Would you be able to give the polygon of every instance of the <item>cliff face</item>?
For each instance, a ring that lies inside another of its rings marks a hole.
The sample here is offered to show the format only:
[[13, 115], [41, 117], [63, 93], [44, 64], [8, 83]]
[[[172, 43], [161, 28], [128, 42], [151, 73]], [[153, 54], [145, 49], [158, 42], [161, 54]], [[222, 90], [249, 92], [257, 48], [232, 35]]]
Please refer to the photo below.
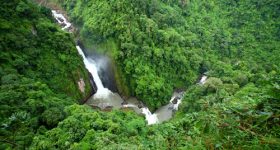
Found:
[[[128, 82], [125, 78], [125, 74], [122, 68], [121, 63], [117, 62], [115, 58], [115, 54], [119, 51], [118, 45], [116, 40], [112, 39], [108, 40], [98, 43], [91, 38], [89, 38], [83, 34], [83, 29], [84, 25], [73, 17], [66, 7], [63, 5], [63, 1], [55, 0], [36, 0], [34, 1], [40, 5], [56, 10], [60, 13], [62, 13], [69, 22], [71, 19], [72, 26], [67, 30], [73, 33], [73, 34], [77, 40], [78, 45], [87, 53], [85, 54], [93, 55], [97, 59], [104, 58], [109, 62], [106, 62], [106, 67], [101, 69], [100, 76], [105, 87], [109, 88], [112, 92], [118, 92], [124, 99], [135, 94], [131, 91]], [[92, 84], [93, 89], [91, 93], [96, 93], [96, 88], [94, 82]]]

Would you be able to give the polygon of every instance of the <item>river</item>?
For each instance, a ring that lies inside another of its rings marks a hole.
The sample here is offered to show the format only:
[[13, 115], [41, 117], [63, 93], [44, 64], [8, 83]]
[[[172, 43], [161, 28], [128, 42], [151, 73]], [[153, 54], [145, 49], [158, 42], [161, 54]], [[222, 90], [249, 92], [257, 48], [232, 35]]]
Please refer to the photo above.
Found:
[[[135, 98], [131, 97], [124, 101], [119, 94], [115, 92], [115, 93], [110, 90], [104, 86], [100, 77], [100, 69], [98, 64], [97, 66], [99, 60], [94, 59], [94, 57], [90, 56], [86, 56], [82, 48], [78, 45], [76, 45], [77, 50], [82, 57], [84, 62], [85, 66], [90, 73], [97, 87], [97, 92], [92, 96], [89, 99], [85, 104], [102, 109], [108, 109], [114, 108], [118, 109], [125, 108], [129, 108], [133, 109], [136, 113], [144, 115], [146, 119], [148, 125], [150, 125], [164, 122], [172, 118], [173, 114], [177, 111], [180, 103], [181, 103], [183, 96], [185, 92], [183, 91], [175, 91], [168, 104], [161, 107], [153, 113], [140, 101]], [[58, 23], [66, 32], [70, 32], [73, 28], [71, 23], [67, 21], [66, 17], [61, 13], [55, 10], [52, 10], [52, 14]], [[204, 84], [208, 76], [203, 76], [199, 83]]]

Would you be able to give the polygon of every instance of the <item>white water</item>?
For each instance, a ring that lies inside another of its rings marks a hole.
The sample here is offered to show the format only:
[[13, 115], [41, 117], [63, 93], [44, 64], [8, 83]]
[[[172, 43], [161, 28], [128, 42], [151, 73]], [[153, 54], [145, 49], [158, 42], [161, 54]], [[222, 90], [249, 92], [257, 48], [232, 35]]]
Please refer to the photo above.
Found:
[[157, 114], [154, 113], [153, 115], [147, 107], [145, 107], [141, 109], [143, 114], [145, 114], [145, 117], [148, 123], [148, 125], [155, 124], [159, 122], [158, 119]]
[[97, 87], [97, 91], [95, 95], [93, 96], [96, 98], [103, 98], [103, 99], [108, 97], [108, 95], [112, 93], [109, 89], [105, 88], [104, 87], [100, 78], [98, 74], [97, 67], [96, 69], [96, 64], [94, 60], [90, 58], [86, 58], [86, 57], [83, 52], [81, 48], [79, 47], [81, 46], [76, 46], [77, 49], [79, 53], [83, 58], [83, 61], [86, 67], [91, 74], [95, 83]]
[[[71, 23], [67, 21], [67, 19], [62, 15], [64, 14], [60, 14], [56, 12], [58, 11], [52, 10], [52, 13], [55, 18], [56, 19], [58, 23], [64, 25], [62, 24], [66, 25], [62, 28], [62, 30], [66, 30], [71, 27]], [[61, 21], [62, 20], [64, 21]]]
[[203, 75], [200, 80], [199, 83], [199, 84], [203, 84], [201, 85], [205, 84], [208, 77], [204, 75]]
[[[81, 46], [76, 46], [78, 53], [82, 56], [85, 66], [88, 70], [92, 76], [95, 83], [97, 87], [97, 92], [94, 94], [93, 99], [94, 102], [91, 104], [94, 104], [100, 108], [104, 109], [108, 106], [113, 106], [117, 108], [121, 108], [119, 106], [137, 109], [139, 109], [139, 107], [134, 104], [129, 104], [123, 105], [121, 104], [123, 101], [118, 94], [114, 94], [108, 89], [104, 87], [100, 78], [98, 74], [98, 66], [104, 65], [101, 63], [97, 64], [93, 59], [89, 58], [86, 57], [83, 51], [80, 47]], [[147, 107], [140, 108], [140, 112], [145, 115], [146, 120], [148, 123], [148, 125], [150, 125], [162, 122], [167, 120], [171, 118], [173, 113], [173, 110], [177, 110], [182, 98], [182, 93], [175, 93], [172, 97], [169, 104], [162, 107], [153, 114], [150, 111]], [[71, 25], [63, 15], [58, 13], [54, 10], [52, 10], [52, 13], [55, 18], [59, 24], [63, 26], [61, 30], [68, 30], [71, 26]], [[177, 103], [173, 105], [172, 101], [179, 96], [181, 97], [177, 99]], [[161, 121], [159, 118], [160, 115]], [[171, 108], [173, 109], [168, 109]]]
[[[146, 107], [144, 107], [140, 109], [140, 112], [145, 115], [146, 120], [148, 123], [148, 125], [155, 124], [159, 122], [158, 118], [156, 113], [152, 114], [148, 108]], [[126, 104], [124, 105], [123, 106], [123, 107], [128, 108], [134, 108], [139, 109], [138, 106], [137, 106], [134, 104]]]
[[[182, 98], [184, 94], [185, 93], [174, 93], [170, 101], [171, 104], [172, 102], [173, 106], [173, 109], [176, 110], [178, 110], [179, 105], [181, 104]], [[176, 97], [177, 99], [177, 103], [173, 104], [172, 101], [173, 103], [173, 101]]]
[[138, 108], [136, 105], [132, 104], [126, 104], [122, 106], [125, 108]]
[[[179, 92], [174, 92], [169, 104], [166, 105], [159, 108], [156, 112], [152, 114], [148, 108], [146, 107], [141, 108], [140, 111], [141, 113], [145, 115], [146, 121], [148, 122], [148, 126], [149, 125], [160, 123], [164, 121], [166, 121], [172, 118], [173, 112], [174, 110], [178, 110], [179, 104], [181, 103], [183, 96], [184, 93], [183, 92], [177, 93]], [[131, 102], [130, 103], [123, 105], [123, 107], [127, 107], [132, 108], [137, 112], [139, 111], [139, 109], [137, 105], [135, 103]], [[177, 101], [174, 105], [173, 103], [174, 99], [177, 99]]]

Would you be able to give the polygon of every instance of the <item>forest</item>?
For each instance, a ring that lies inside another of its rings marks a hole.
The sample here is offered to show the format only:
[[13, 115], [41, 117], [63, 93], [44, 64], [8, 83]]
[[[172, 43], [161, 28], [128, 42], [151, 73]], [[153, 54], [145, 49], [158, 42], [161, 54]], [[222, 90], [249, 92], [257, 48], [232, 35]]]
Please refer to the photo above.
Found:
[[223, 0], [218, 2], [213, 0], [192, 1], [188, 0], [178, 1], [154, 0], [130, 0], [112, 1], [92, 0], [88, 1], [76, 0], [59, 1], [67, 10], [72, 20], [81, 27], [81, 38], [89, 45], [108, 45], [110, 53], [121, 69], [121, 76], [124, 76], [124, 85], [128, 86], [130, 95], [134, 95], [142, 100], [152, 108], [157, 108], [168, 101], [172, 91], [176, 88], [181, 88], [185, 89], [194, 83], [202, 73], [215, 77], [226, 83], [238, 85], [240, 87], [244, 86], [252, 80], [256, 80], [260, 74], [266, 74], [278, 71], [280, 62], [279, 57], [279, 2], [274, 0], [264, 1], [255, 0], [237, 1], [229, 1]]
[[[92, 92], [89, 75], [75, 47], [75, 36], [60, 29], [51, 13], [51, 9], [41, 5], [31, 0], [2, 0], [0, 10], [0, 86], [0, 149], [139, 149], [280, 149], [280, 1], [276, 0], [199, 0], [48, 0], [67, 12], [70, 20], [78, 27], [80, 40], [88, 47], [109, 56], [116, 65], [117, 70], [115, 75], [118, 89], [121, 95], [136, 97], [148, 106], [152, 111], [169, 102], [173, 90], [183, 89], [186, 93], [178, 110], [171, 120], [158, 124], [148, 126], [144, 118], [131, 110], [121, 110], [101, 111], [81, 104]], [[82, 78], [85, 82], [85, 92], [78, 89], [77, 82]], [[195, 84], [203, 74], [209, 76], [205, 84]]]
[[[40, 7], [29, 1], [12, 0], [10, 1], [2, 1], [0, 9], [0, 47], [1, 51], [0, 56], [0, 74], [1, 78], [0, 99], [0, 122], [1, 126], [0, 131], [0, 140], [1, 144], [0, 149], [16, 147], [22, 149], [30, 145], [34, 136], [38, 133], [43, 133], [50, 129], [57, 126], [57, 124], [65, 118], [64, 107], [80, 102], [85, 97], [90, 94], [89, 76], [75, 48], [73, 37], [69, 34], [61, 30], [55, 23], [50, 10], [44, 7]], [[87, 82], [85, 91], [81, 92], [77, 87], [75, 82], [80, 80], [81, 77]]]

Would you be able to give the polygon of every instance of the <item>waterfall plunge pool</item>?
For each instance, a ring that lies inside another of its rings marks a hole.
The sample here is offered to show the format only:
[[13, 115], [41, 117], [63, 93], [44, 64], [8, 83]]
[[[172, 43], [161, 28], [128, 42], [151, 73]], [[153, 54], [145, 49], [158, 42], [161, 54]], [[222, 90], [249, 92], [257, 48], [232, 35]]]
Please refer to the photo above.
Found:
[[[170, 100], [170, 103], [161, 107], [153, 113], [139, 101], [135, 98], [130, 98], [124, 102], [124, 101], [118, 93], [114, 93], [103, 85], [102, 81], [100, 78], [98, 70], [100, 65], [94, 60], [94, 57], [89, 57], [85, 55], [81, 47], [78, 44], [76, 47], [79, 54], [82, 56], [85, 66], [91, 75], [97, 87], [97, 91], [94, 95], [90, 97], [86, 103], [88, 105], [102, 109], [111, 108], [118, 108], [116, 109], [125, 108], [129, 108], [133, 109], [136, 113], [144, 115], [148, 124], [149, 125], [163, 122], [171, 119], [175, 111], [178, 110], [179, 105], [181, 102], [185, 91], [178, 92], [174, 92]], [[61, 13], [53, 9], [52, 11], [53, 16], [56, 20], [61, 26], [63, 30], [70, 32], [73, 28], [71, 23], [67, 21], [66, 17]], [[203, 76], [203, 77], [200, 81], [201, 84], [204, 84], [206, 82], [207, 76]]]

